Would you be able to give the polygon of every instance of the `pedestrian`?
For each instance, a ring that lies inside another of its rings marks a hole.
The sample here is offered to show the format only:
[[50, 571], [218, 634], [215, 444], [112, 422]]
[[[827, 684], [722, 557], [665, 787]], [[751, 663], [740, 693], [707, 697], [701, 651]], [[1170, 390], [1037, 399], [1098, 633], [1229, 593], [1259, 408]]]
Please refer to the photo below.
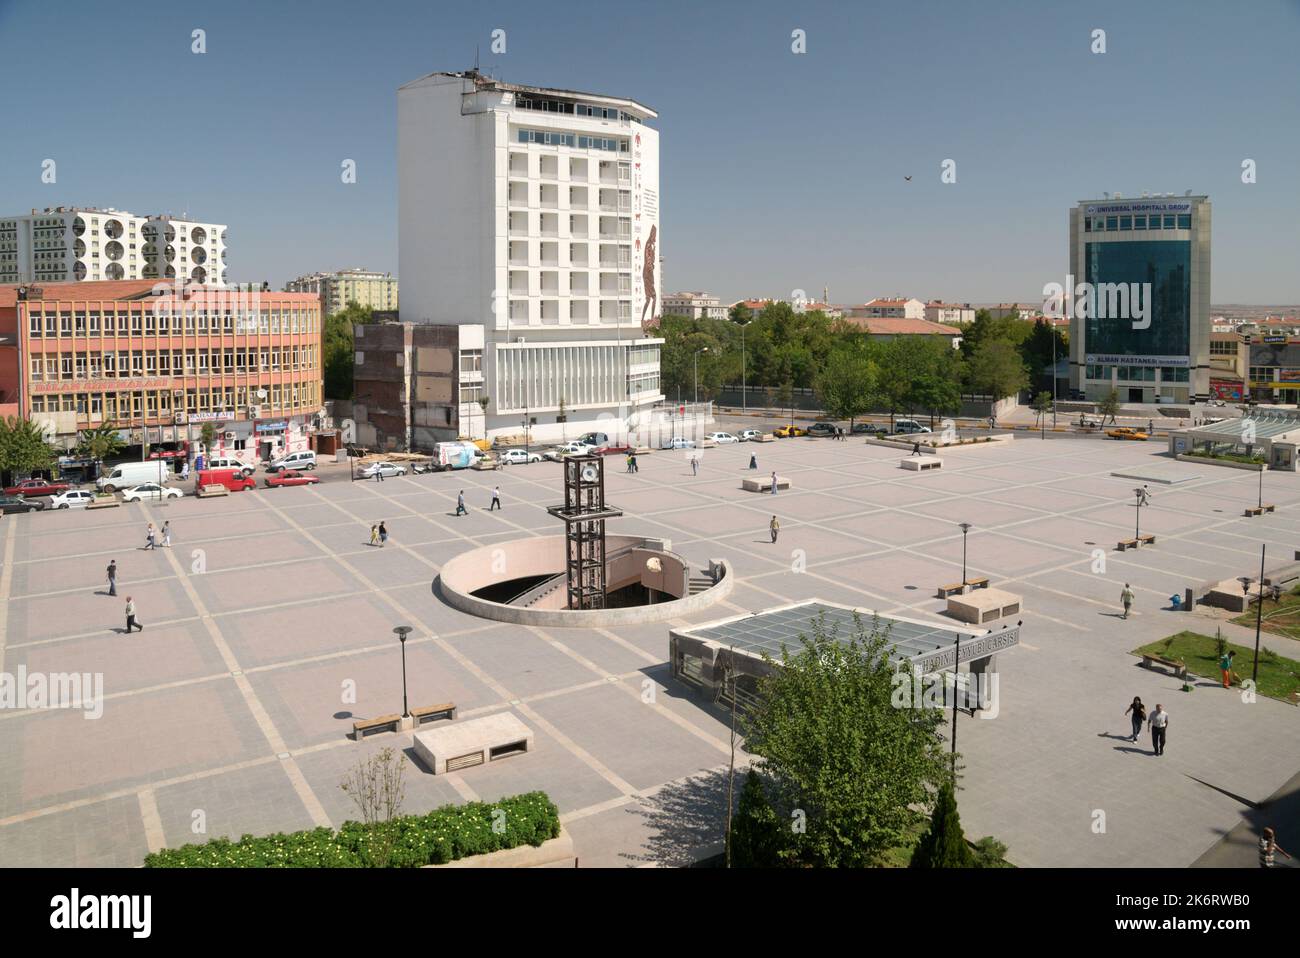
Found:
[[756, 458], [756, 454], [751, 454], [751, 457], [749, 465], [749, 469], [753, 470], [757, 470], [758, 467]]
[[156, 530], [154, 525], [151, 521], [147, 527], [147, 540], [145, 548], [147, 550], [151, 550], [156, 548]]
[[771, 537], [771, 541], [774, 545], [777, 542], [780, 526], [777, 518], [774, 514], [770, 520], [769, 527]]
[[1131, 725], [1132, 733], [1130, 741], [1136, 742], [1141, 731], [1146, 717], [1146, 710], [1140, 698], [1135, 696], [1133, 701], [1125, 712], [1126, 716], [1131, 713]]
[[630, 474], [633, 470], [633, 456], [629, 453], [626, 458], [626, 473]]
[[372, 525], [370, 536], [369, 545], [374, 546], [378, 544], [379, 538], [378, 525]]
[[462, 489], [458, 494], [457, 506], [455, 515], [458, 516], [467, 514], [464, 502], [464, 494]]
[[384, 472], [382, 463], [376, 463], [375, 470], [376, 481], [380, 482], [384, 481]]
[[1126, 582], [1121, 594], [1121, 602], [1124, 610], [1122, 616], [1123, 620], [1128, 618], [1134, 599], [1134, 593], [1129, 584]]
[[378, 533], [380, 548], [384, 547], [388, 538], [388, 532], [385, 524], [382, 520], [378, 526]]
[[1169, 719], [1169, 713], [1165, 712], [1161, 704], [1157, 704], [1153, 713], [1148, 717], [1148, 724], [1151, 730], [1154, 755], [1164, 755], [1167, 730]]
[[1292, 857], [1276, 842], [1274, 828], [1265, 826], [1263, 830], [1259, 842], [1259, 861], [1262, 868], [1274, 868], [1274, 852], [1281, 852], [1288, 860]]
[[165, 521], [161, 531], [162, 535], [162, 542], [163, 546], [170, 548], [171, 544], [171, 538], [170, 525], [169, 521]]
[[637, 455], [633, 453], [632, 461], [633, 473], [639, 473], [639, 460]]
[[117, 568], [115, 559], [110, 561], [106, 571], [109, 590], [108, 596], [117, 596], [116, 588]]
[[777, 492], [778, 480], [777, 475], [774, 470], [771, 474], [771, 494], [775, 495]]
[[698, 457], [692, 456], [690, 461], [693, 473], [693, 475], [698, 475]]
[[494, 486], [489, 511], [502, 508], [500, 498], [499, 487]]
[[1154, 430], [1153, 424], [1153, 420], [1149, 419], [1148, 424], [1148, 429], [1147, 431], [1149, 436], [1153, 434]]
[[126, 630], [129, 635], [133, 629], [142, 631], [144, 626], [136, 621], [136, 609], [132, 597], [128, 596], [126, 599], [125, 609], [127, 629]]
[[913, 456], [921, 456], [920, 444], [919, 441], [914, 441], [913, 449], [910, 455]]
[[1234, 659], [1236, 653], [1228, 649], [1219, 661], [1219, 665], [1222, 677], [1222, 684], [1225, 689], [1230, 688], [1231, 684], [1233, 657]]
[[182, 465], [181, 476], [182, 481], [186, 481], [188, 480], [190, 468], [188, 460]]

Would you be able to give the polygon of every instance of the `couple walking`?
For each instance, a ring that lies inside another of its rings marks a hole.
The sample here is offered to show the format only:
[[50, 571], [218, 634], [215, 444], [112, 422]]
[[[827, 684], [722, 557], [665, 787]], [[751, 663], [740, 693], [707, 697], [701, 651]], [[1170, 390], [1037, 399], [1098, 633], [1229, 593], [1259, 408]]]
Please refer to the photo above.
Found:
[[160, 534], [152, 522], [148, 523], [146, 534], [146, 541], [145, 550], [152, 550], [157, 548], [159, 535], [161, 535], [161, 544], [166, 547], [171, 547], [171, 540], [170, 525], [169, 521], [165, 521]]
[[388, 537], [388, 533], [385, 522], [381, 521], [378, 525], [372, 525], [369, 545], [373, 546], [378, 545], [382, 548], [386, 544]]
[[1157, 704], [1154, 711], [1148, 715], [1140, 697], [1136, 697], [1125, 711], [1125, 715], [1130, 715], [1132, 733], [1130, 741], [1136, 742], [1145, 722], [1150, 730], [1152, 737], [1153, 754], [1158, 756], [1164, 754], [1167, 729], [1169, 721], [1169, 713], [1165, 711], [1162, 704]]

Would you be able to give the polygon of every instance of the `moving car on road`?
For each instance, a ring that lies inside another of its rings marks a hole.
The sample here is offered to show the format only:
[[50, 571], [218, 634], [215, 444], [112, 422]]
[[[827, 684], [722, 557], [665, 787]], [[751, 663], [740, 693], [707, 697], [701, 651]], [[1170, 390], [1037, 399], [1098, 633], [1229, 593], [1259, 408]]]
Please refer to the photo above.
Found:
[[159, 501], [174, 498], [178, 499], [182, 497], [182, 493], [180, 489], [160, 485], [156, 483], [149, 482], [124, 490], [123, 495], [123, 502], [152, 501]]
[[518, 449], [512, 449], [501, 453], [499, 458], [502, 463], [508, 465], [528, 464], [542, 461], [542, 457], [540, 454]]
[[1118, 427], [1105, 432], [1108, 438], [1119, 440], [1148, 441], [1149, 436], [1145, 430], [1133, 427]]
[[546, 459], [558, 462], [568, 456], [589, 454], [595, 447], [579, 441], [572, 441], [554, 447], [543, 454]]
[[86, 508], [95, 498], [94, 493], [87, 490], [69, 490], [61, 494], [54, 496], [50, 501], [49, 508], [56, 509]]
[[310, 450], [291, 453], [266, 465], [266, 472], [278, 472], [286, 469], [307, 470], [314, 470], [317, 465], [315, 452]]
[[838, 430], [835, 424], [826, 422], [815, 422], [807, 429], [807, 435], [814, 437], [833, 437], [838, 434]]
[[29, 500], [19, 496], [6, 496], [0, 496], [0, 512], [6, 515], [13, 513], [26, 512], [30, 513], [42, 510], [45, 506], [44, 502], [37, 500]]
[[803, 436], [807, 435], [807, 431], [800, 427], [791, 424], [778, 427], [773, 434], [778, 438], [785, 438]]
[[894, 426], [893, 434], [898, 435], [923, 434], [931, 433], [931, 428], [922, 425], [913, 419], [896, 419]]
[[724, 444], [735, 443], [741, 441], [734, 435], [727, 432], [715, 432], [707, 435], [707, 439], [719, 444]]
[[286, 470], [275, 475], [267, 476], [264, 481], [266, 487], [271, 488], [286, 486], [294, 486], [314, 484], [320, 482], [320, 477], [293, 470]]
[[737, 437], [739, 442], [756, 441], [761, 438], [762, 434], [761, 430], [751, 429], [747, 429], [740, 432]]
[[385, 478], [406, 475], [406, 467], [390, 462], [382, 461], [371, 464], [358, 474], [364, 478], [374, 478], [380, 474]]
[[66, 491], [71, 488], [68, 483], [39, 479], [26, 479], [13, 486], [4, 489], [3, 494], [13, 496], [24, 496], [29, 498], [38, 496], [55, 495]]

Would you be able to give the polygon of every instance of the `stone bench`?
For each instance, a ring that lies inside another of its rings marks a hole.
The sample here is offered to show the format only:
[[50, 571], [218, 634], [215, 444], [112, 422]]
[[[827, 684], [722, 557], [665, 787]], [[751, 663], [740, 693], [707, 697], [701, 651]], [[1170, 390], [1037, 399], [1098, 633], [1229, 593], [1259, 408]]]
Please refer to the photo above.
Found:
[[534, 743], [533, 732], [512, 713], [504, 712], [467, 721], [451, 723], [414, 734], [414, 746], [416, 754], [435, 774], [444, 774], [531, 751]]
[[[756, 492], [770, 492], [772, 481], [770, 476], [761, 478], [748, 478], [742, 479], [742, 489], [745, 491]], [[778, 491], [791, 488], [791, 482], [788, 478], [784, 478], [777, 476], [777, 487]]]
[[943, 461], [940, 457], [932, 455], [921, 455], [917, 456], [910, 456], [901, 460], [900, 464], [901, 468], [919, 472], [942, 468]]
[[229, 495], [229, 490], [226, 486], [219, 484], [211, 484], [198, 487], [197, 496], [201, 498], [223, 496]]
[[961, 621], [973, 624], [980, 624], [1016, 614], [1021, 610], [1022, 597], [1000, 590], [986, 587], [967, 593], [949, 596], [947, 600], [947, 613]]
[[355, 741], [361, 741], [367, 733], [387, 729], [397, 731], [402, 721], [402, 715], [392, 714], [366, 720], [358, 720], [353, 723], [353, 736]]
[[756, 438], [750, 440], [750, 441], [764, 443], [771, 442], [775, 442], [775, 436], [770, 433], [765, 433]]
[[1245, 517], [1259, 516], [1264, 513], [1274, 513], [1276, 508], [1274, 504], [1266, 504], [1262, 506], [1247, 507], [1244, 512]]
[[1122, 552], [1131, 549], [1136, 549], [1143, 545], [1154, 545], [1156, 541], [1156, 536], [1148, 534], [1142, 535], [1135, 539], [1131, 538], [1130, 539], [1120, 540], [1117, 544], [1117, 550]]
[[427, 707], [412, 709], [410, 711], [414, 727], [418, 727], [427, 721], [431, 721], [439, 717], [444, 717], [452, 721], [456, 718], [457, 706], [453, 703], [444, 703]]
[[937, 598], [946, 598], [951, 595], [964, 593], [967, 587], [972, 589], [987, 588], [990, 580], [986, 577], [977, 577], [975, 578], [969, 578], [964, 584], [941, 585], [938, 589]]
[[1158, 655], [1152, 654], [1142, 654], [1142, 666], [1149, 669], [1158, 664], [1171, 669], [1177, 677], [1184, 681], [1187, 681], [1187, 668], [1184, 662], [1176, 660], [1168, 659]]
[[121, 501], [115, 496], [109, 495], [107, 496], [97, 496], [88, 503], [86, 508], [91, 509], [117, 507], [121, 505]]

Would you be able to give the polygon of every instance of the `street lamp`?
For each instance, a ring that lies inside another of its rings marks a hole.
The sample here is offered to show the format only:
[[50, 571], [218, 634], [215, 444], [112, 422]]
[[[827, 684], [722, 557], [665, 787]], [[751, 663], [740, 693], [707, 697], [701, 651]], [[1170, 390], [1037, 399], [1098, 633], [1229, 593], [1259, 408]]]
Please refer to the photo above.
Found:
[[960, 632], [955, 637], [955, 648], [953, 674], [952, 724], [951, 735], [951, 767], [955, 788], [956, 768], [956, 748], [958, 701], [958, 687], [960, 656]]
[[967, 582], [967, 571], [966, 567], [967, 547], [967, 536], [968, 532], [973, 526], [969, 523], [964, 522], [959, 524], [963, 537], [962, 566], [962, 584], [964, 593]]
[[694, 356], [694, 402], [697, 406], [699, 402], [698, 395], [698, 356], [702, 353], [710, 351], [709, 347], [704, 347], [695, 351]]
[[525, 440], [525, 448], [526, 460], [529, 450], [529, 439], [528, 430], [529, 424], [528, 409], [525, 405], [524, 415], [521, 424]]
[[1252, 666], [1252, 681], [1258, 686], [1258, 667], [1262, 620], [1262, 613], [1264, 594], [1264, 575], [1266, 543], [1261, 543], [1260, 590], [1259, 600], [1257, 606], [1257, 616], [1254, 659]]
[[1149, 495], [1145, 486], [1133, 489], [1136, 497], [1135, 533], [1134, 540], [1140, 540], [1140, 510], [1143, 505], [1148, 503], [1149, 499]]
[[409, 718], [409, 710], [407, 704], [407, 688], [406, 673], [405, 644], [408, 634], [413, 631], [412, 627], [403, 625], [394, 628], [393, 632], [398, 635], [401, 646], [402, 662], [403, 688], [403, 718]]
[[746, 366], [745, 335], [745, 331], [748, 323], [741, 323], [742, 349], [742, 414], [747, 414]]

